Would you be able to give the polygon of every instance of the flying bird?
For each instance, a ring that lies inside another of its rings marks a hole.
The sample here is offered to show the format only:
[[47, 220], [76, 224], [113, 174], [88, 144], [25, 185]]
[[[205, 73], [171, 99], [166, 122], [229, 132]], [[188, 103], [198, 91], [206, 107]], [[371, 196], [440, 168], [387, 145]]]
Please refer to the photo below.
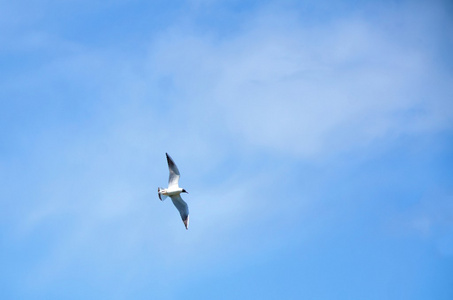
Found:
[[187, 203], [181, 198], [180, 193], [189, 193], [184, 189], [179, 187], [179, 182], [180, 174], [178, 169], [172, 158], [166, 152], [166, 156], [169, 169], [169, 177], [168, 188], [164, 189], [165, 188], [158, 187], [158, 195], [160, 200], [163, 201], [169, 196], [175, 206], [178, 210], [181, 216], [183, 222], [187, 230], [188, 229], [189, 223], [189, 212]]

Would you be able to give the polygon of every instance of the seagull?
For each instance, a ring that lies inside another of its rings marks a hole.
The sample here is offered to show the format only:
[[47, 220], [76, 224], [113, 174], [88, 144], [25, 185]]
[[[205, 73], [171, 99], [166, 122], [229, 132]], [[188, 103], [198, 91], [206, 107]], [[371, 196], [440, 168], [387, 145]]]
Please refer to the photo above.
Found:
[[164, 189], [165, 188], [158, 187], [158, 195], [160, 200], [163, 201], [169, 196], [175, 206], [178, 210], [181, 216], [183, 222], [187, 230], [188, 229], [189, 221], [189, 212], [187, 203], [181, 198], [180, 193], [189, 193], [184, 189], [179, 187], [179, 182], [180, 174], [178, 169], [172, 158], [166, 152], [166, 156], [169, 169], [169, 177], [168, 188]]

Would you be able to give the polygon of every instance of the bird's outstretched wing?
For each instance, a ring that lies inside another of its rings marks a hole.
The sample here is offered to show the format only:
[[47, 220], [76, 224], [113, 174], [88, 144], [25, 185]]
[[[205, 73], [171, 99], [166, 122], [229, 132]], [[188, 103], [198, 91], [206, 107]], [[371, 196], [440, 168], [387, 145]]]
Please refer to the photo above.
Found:
[[166, 156], [169, 169], [169, 181], [168, 186], [169, 188], [173, 186], [178, 186], [180, 175], [179, 171], [176, 165], [171, 157], [166, 152]]
[[188, 229], [189, 223], [189, 211], [187, 203], [179, 196], [181, 195], [174, 195], [176, 196], [171, 196], [172, 201], [175, 206], [178, 210], [180, 214], [186, 228], [187, 229]]

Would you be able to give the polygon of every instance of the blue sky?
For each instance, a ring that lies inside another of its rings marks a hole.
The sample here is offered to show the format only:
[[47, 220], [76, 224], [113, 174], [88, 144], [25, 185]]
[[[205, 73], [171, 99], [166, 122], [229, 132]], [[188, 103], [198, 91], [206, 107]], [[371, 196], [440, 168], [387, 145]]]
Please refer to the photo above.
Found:
[[[453, 299], [453, 64], [453, 6], [447, 1], [138, 1], [29, 1], [0, 1], [0, 254], [0, 295], [2, 299], [290, 299]], [[157, 187], [167, 184], [166, 151], [172, 155], [182, 174], [180, 184], [191, 193], [184, 196], [191, 210], [190, 229], [186, 231], [172, 202], [157, 200]]]

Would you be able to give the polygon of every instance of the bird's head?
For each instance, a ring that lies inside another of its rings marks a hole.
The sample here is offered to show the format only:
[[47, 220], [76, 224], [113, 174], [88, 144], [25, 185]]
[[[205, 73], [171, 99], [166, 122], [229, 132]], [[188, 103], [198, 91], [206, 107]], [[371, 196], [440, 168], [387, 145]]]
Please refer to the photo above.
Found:
[[189, 193], [184, 189], [183, 188], [182, 193]]

